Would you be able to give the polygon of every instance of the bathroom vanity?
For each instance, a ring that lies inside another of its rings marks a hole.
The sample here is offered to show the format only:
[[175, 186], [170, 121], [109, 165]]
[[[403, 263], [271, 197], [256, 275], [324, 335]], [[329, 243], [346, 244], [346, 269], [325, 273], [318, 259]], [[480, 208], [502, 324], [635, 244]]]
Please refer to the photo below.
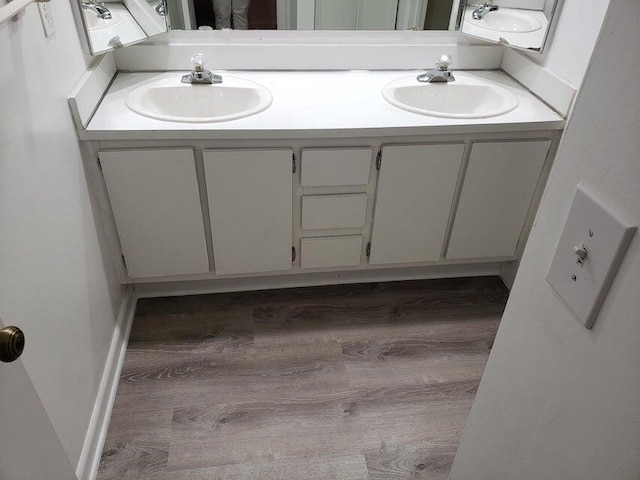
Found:
[[237, 77], [266, 87], [273, 96], [271, 107], [251, 116], [223, 122], [165, 121], [136, 113], [125, 104], [128, 94], [142, 85], [168, 79], [179, 83], [182, 72], [152, 73], [119, 73], [81, 137], [90, 142], [104, 179], [105, 220], [117, 237], [114, 248], [124, 283], [136, 283], [280, 276], [289, 275], [289, 284], [297, 284], [294, 275], [334, 273], [337, 282], [342, 272], [369, 271], [373, 277], [397, 271], [410, 276], [445, 276], [496, 272], [500, 265], [517, 259], [522, 251], [565, 120], [500, 71], [456, 72], [459, 84], [493, 84], [511, 93], [518, 105], [503, 114], [483, 118], [446, 118], [397, 109], [382, 97], [385, 86], [397, 84], [422, 72], [393, 71], [293, 72], [220, 72], [223, 77]]

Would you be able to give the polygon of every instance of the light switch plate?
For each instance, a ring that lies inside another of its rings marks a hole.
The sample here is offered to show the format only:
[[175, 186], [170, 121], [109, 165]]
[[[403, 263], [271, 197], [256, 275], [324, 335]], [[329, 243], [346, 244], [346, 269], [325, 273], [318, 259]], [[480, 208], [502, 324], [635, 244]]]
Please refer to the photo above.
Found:
[[591, 329], [622, 259], [636, 228], [622, 218], [580, 184], [577, 189], [556, 251], [547, 275], [547, 280], [550, 284], [585, 327]]
[[42, 2], [38, 2], [37, 4], [39, 12], [45, 35], [47, 38], [53, 35], [56, 31], [54, 23], [50, 5], [47, 3]]

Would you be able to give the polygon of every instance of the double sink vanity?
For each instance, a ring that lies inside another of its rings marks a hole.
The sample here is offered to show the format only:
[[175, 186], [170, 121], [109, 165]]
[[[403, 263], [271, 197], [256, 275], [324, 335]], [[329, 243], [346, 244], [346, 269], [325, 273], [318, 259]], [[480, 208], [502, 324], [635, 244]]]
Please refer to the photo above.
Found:
[[351, 271], [424, 273], [436, 267], [440, 277], [493, 271], [521, 254], [565, 120], [504, 73], [497, 71], [454, 71], [455, 81], [419, 82], [416, 77], [425, 71], [221, 71], [222, 83], [200, 85], [182, 82], [183, 72], [119, 72], [81, 136], [92, 144], [104, 178], [105, 220], [118, 239], [114, 244], [124, 283], [153, 284], [157, 282], [333, 273], [338, 277]]

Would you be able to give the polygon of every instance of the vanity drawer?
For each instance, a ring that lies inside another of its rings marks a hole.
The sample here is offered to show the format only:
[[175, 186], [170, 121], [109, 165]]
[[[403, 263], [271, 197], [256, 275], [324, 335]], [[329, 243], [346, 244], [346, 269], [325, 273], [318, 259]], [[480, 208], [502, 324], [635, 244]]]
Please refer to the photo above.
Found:
[[369, 176], [372, 154], [372, 148], [350, 148], [346, 149], [302, 149], [301, 170], [301, 183], [303, 187], [320, 186], [344, 186], [367, 185], [369, 181]]
[[343, 236], [339, 237], [326, 237], [304, 238], [301, 241], [301, 268], [320, 268], [350, 266], [356, 266], [360, 264], [361, 253], [363, 240], [363, 236]]
[[336, 195], [306, 196], [302, 197], [302, 229], [307, 230], [349, 228], [359, 228], [364, 226], [367, 204], [367, 194], [348, 194], [346, 195]]

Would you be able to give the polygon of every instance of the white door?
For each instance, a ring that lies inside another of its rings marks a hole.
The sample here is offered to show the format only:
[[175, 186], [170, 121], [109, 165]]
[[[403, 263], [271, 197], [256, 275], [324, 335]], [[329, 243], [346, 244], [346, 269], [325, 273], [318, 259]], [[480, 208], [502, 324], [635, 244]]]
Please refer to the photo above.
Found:
[[472, 148], [446, 256], [449, 259], [492, 258], [511, 257], [515, 255], [518, 242], [550, 145], [550, 140], [537, 141], [473, 143]]
[[315, 30], [354, 30], [356, 26], [357, 0], [316, 0], [315, 5]]
[[315, 0], [315, 17], [314, 24], [316, 30], [394, 30], [396, 25], [396, 17], [398, 5], [398, 0]]
[[289, 270], [292, 262], [292, 151], [288, 149], [270, 149], [266, 150], [211, 150], [203, 152], [207, 191], [212, 231], [215, 274], [234, 274]]
[[204, 273], [210, 271], [204, 229], [203, 217], [192, 149], [179, 149], [100, 150], [99, 156], [129, 276], [133, 278], [172, 275]]
[[[75, 480], [76, 477], [70, 462], [22, 362], [19, 358], [11, 363], [0, 363], [0, 479], [7, 480]], [[0, 318], [0, 329], [6, 327]], [[29, 349], [29, 342], [27, 338], [25, 348]]]
[[396, 26], [396, 20], [398, 5], [398, 0], [358, 0], [358, 14], [356, 30], [395, 30]]
[[443, 144], [439, 145], [385, 146], [382, 153], [382, 160], [377, 190], [372, 234], [370, 264], [395, 264], [439, 261], [441, 254], [464, 150], [464, 144]]

